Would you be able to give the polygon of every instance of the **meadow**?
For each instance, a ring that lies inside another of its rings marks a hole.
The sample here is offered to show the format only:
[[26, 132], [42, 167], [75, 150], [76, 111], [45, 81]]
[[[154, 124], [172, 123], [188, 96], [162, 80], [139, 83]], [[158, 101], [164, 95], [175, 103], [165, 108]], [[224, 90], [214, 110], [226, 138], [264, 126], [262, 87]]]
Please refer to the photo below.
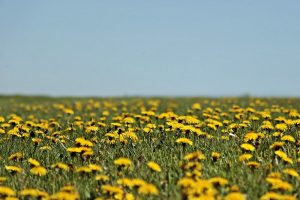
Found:
[[300, 98], [257, 98], [251, 97], [229, 98], [70, 98], [27, 97], [17, 96], [1, 96], [0, 101], [0, 199], [51, 199], [55, 200], [90, 199], [117, 199], [122, 200], [145, 199], [228, 200], [293, 200], [300, 199]]

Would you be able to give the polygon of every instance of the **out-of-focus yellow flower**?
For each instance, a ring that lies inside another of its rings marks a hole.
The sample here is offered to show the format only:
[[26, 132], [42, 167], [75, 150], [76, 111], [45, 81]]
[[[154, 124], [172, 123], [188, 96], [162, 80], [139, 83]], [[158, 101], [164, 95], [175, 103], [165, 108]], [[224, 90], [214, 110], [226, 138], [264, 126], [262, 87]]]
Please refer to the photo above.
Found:
[[283, 172], [284, 173], [297, 178], [300, 179], [299, 173], [294, 169], [288, 168], [286, 169], [284, 169]]
[[67, 109], [67, 108], [63, 110], [64, 112], [65, 113], [71, 115], [75, 114], [73, 113], [75, 112], [71, 109]]
[[225, 196], [224, 200], [246, 200], [246, 195], [243, 194], [239, 192], [233, 192], [229, 193], [229, 194]]
[[219, 152], [212, 152], [211, 155], [212, 159], [215, 161], [219, 159], [221, 155]]
[[186, 138], [180, 138], [176, 140], [176, 143], [181, 144], [186, 144], [192, 146], [193, 144], [193, 143], [190, 139]]
[[292, 159], [288, 157], [286, 153], [280, 150], [276, 150], [278, 151], [275, 151], [275, 154], [278, 156], [284, 161], [288, 163], [293, 164], [293, 163]]
[[247, 162], [246, 165], [253, 168], [257, 168], [260, 167], [260, 163], [253, 161], [249, 161], [251, 162]]
[[136, 122], [135, 121], [132, 117], [127, 117], [123, 119], [124, 123], [128, 124], [132, 124]]
[[31, 173], [38, 176], [43, 176], [47, 174], [47, 172], [46, 168], [45, 168], [41, 166], [37, 166], [32, 168], [31, 167], [30, 173]]
[[109, 176], [100, 174], [98, 175], [96, 175], [95, 180], [103, 182], [105, 182], [109, 180]]
[[14, 166], [5, 166], [5, 169], [10, 172], [15, 173], [20, 173], [24, 170], [20, 167]]
[[151, 184], [145, 184], [141, 186], [140, 186], [138, 190], [138, 193], [144, 195], [158, 195], [159, 193], [159, 192], [155, 185]]
[[133, 166], [132, 161], [130, 159], [122, 157], [119, 158], [114, 161], [114, 164], [119, 166], [127, 168]]
[[19, 192], [19, 195], [22, 196], [27, 197], [42, 198], [47, 198], [49, 196], [48, 193], [37, 189], [27, 188], [28, 189], [24, 189]]
[[77, 145], [81, 146], [92, 147], [93, 145], [94, 144], [90, 141], [85, 139], [86, 138], [81, 137], [80, 138], [76, 138], [75, 141]]
[[195, 103], [190, 107], [194, 110], [201, 110], [201, 104], [199, 103]]
[[275, 127], [277, 130], [282, 131], [286, 131], [288, 128], [287, 124], [283, 123], [279, 123], [281, 124], [276, 124]]
[[7, 177], [0, 176], [0, 183], [7, 181]]
[[296, 197], [291, 195], [283, 194], [281, 194], [273, 192], [267, 192], [267, 193], [262, 196], [261, 196], [260, 200], [296, 200]]
[[272, 149], [278, 150], [280, 148], [286, 143], [283, 142], [275, 142], [271, 145], [270, 146], [269, 148]]
[[259, 137], [259, 135], [258, 134], [253, 132], [251, 132], [247, 133], [244, 137], [244, 142], [252, 141], [256, 141]]
[[291, 191], [293, 190], [293, 186], [289, 183], [281, 180], [282, 179], [276, 178], [266, 178], [266, 181], [272, 185], [272, 189], [277, 190], [275, 189], [279, 189], [285, 191]]
[[252, 154], [243, 154], [239, 156], [239, 161], [243, 162], [243, 161], [251, 159], [253, 156]]
[[60, 162], [56, 163], [50, 166], [53, 168], [59, 169], [67, 171], [71, 170], [70, 169], [70, 167], [66, 164]]
[[124, 192], [120, 187], [109, 185], [103, 185], [102, 184], [101, 189], [104, 194], [115, 195], [120, 194], [124, 194]]
[[280, 139], [283, 141], [287, 141], [295, 143], [296, 141], [294, 137], [290, 135], [285, 135]]
[[161, 172], [161, 167], [156, 163], [151, 161], [147, 163], [147, 166], [154, 171], [159, 172]]
[[16, 192], [12, 189], [8, 187], [0, 186], [0, 198], [2, 196], [6, 197], [15, 196], [16, 194]]
[[23, 158], [23, 153], [21, 152], [17, 152], [13, 154], [12, 154], [7, 158], [10, 160], [19, 160]]
[[29, 162], [31, 166], [37, 167], [41, 165], [40, 162], [39, 163], [36, 159], [30, 158], [29, 157], [28, 162]]
[[184, 157], [185, 160], [191, 161], [196, 160], [194, 161], [200, 160], [198, 161], [203, 160], [207, 159], [206, 158], [206, 157], [202, 152], [198, 151], [194, 152], [193, 152], [186, 155]]
[[218, 186], [222, 186], [222, 187], [228, 184], [228, 180], [221, 177], [212, 177], [214, 178], [210, 178], [209, 181], [211, 183], [214, 185]]
[[243, 143], [241, 146], [242, 149], [249, 151], [255, 151], [255, 147], [252, 145], [247, 143]]

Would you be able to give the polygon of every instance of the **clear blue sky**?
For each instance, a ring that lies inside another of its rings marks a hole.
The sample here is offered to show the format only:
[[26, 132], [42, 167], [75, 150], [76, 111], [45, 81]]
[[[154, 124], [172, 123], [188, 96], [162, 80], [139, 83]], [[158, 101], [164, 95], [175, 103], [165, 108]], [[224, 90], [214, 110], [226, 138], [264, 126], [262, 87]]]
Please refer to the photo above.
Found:
[[159, 0], [149, 1], [114, 0], [62, 1], [22, 1], [0, 0], [0, 94], [29, 94], [97, 96], [122, 95], [191, 95], [196, 96], [241, 95], [245, 94], [258, 95], [300, 96], [300, 1], [267, 0], [193, 1]]

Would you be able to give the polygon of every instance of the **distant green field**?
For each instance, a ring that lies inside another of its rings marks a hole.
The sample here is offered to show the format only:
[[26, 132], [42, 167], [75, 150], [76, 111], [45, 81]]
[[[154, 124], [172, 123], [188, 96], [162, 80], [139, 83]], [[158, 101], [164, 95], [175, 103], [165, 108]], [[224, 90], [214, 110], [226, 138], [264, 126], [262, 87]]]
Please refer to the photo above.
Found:
[[175, 199], [205, 200], [216, 199], [234, 200], [245, 199], [254, 200], [258, 199], [267, 200], [271, 199], [292, 200], [300, 199], [300, 99], [294, 98], [142, 98], [61, 98], [10, 96], [0, 96], [0, 199], [125, 199]]

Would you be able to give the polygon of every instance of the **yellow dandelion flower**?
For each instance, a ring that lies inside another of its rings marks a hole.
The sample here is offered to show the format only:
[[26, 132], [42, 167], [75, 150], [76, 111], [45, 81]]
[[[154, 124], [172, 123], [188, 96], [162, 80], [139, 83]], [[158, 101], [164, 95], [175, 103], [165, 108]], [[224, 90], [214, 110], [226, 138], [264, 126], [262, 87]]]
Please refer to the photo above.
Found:
[[181, 178], [177, 183], [178, 186], [185, 188], [189, 188], [195, 185], [195, 180], [191, 178], [185, 177]]
[[103, 182], [105, 182], [109, 180], [109, 176], [100, 174], [98, 175], [96, 175], [95, 180]]
[[282, 179], [276, 178], [266, 178], [266, 181], [272, 185], [272, 189], [276, 190], [277, 189], [285, 191], [291, 191], [293, 190], [293, 186], [289, 183], [281, 180]]
[[19, 192], [19, 195], [22, 196], [32, 197], [39, 198], [44, 198], [48, 197], [48, 193], [37, 189], [27, 188], [28, 189], [24, 189]]
[[147, 183], [143, 180], [138, 178], [134, 178], [133, 180], [132, 178], [132, 182], [133, 186], [139, 187]]
[[5, 122], [5, 118], [2, 116], [0, 116], [0, 123], [1, 123]]
[[40, 147], [40, 149], [41, 151], [52, 150], [52, 147], [51, 147], [47, 145]]
[[127, 178], [122, 178], [117, 180], [117, 184], [127, 187], [132, 188], [134, 185], [131, 179]]
[[17, 152], [13, 154], [12, 154], [7, 158], [10, 160], [19, 160], [23, 158], [23, 153], [21, 152]]
[[142, 185], [141, 185], [138, 190], [138, 193], [144, 195], [158, 195], [159, 193], [159, 192], [155, 185], [151, 184], [147, 184], [149, 183]]
[[287, 163], [293, 164], [293, 160], [292, 159], [288, 157], [285, 157], [281, 159]]
[[157, 163], [153, 162], [152, 163], [151, 161], [147, 163], [147, 166], [154, 171], [159, 172], [161, 172], [161, 168]]
[[74, 153], [81, 153], [82, 151], [82, 149], [78, 147], [69, 147], [68, 149], [67, 147], [67, 152]]
[[275, 150], [275, 154], [278, 156], [284, 161], [288, 163], [293, 164], [293, 163], [292, 159], [288, 157], [286, 153], [280, 150], [276, 151]]
[[260, 167], [260, 163], [253, 161], [249, 161], [251, 162], [247, 162], [246, 165], [253, 168], [257, 168]]
[[270, 178], [275, 178], [280, 179], [281, 177], [281, 173], [279, 172], [272, 172], [270, 173], [269, 173], [267, 177]]
[[8, 187], [0, 186], [0, 197], [3, 196], [5, 197], [14, 196], [16, 195], [16, 192], [12, 189]]
[[243, 194], [239, 192], [233, 192], [229, 193], [229, 194], [225, 196], [224, 200], [246, 200], [246, 195]]
[[4, 177], [0, 176], [0, 183], [7, 181], [7, 177]]
[[286, 153], [280, 150], [276, 150], [278, 151], [275, 151], [275, 154], [281, 158], [283, 158], [288, 157]]
[[284, 134], [281, 132], [274, 132], [272, 135], [272, 136], [277, 137], [282, 136]]
[[154, 130], [148, 127], [144, 127], [146, 128], [143, 128], [143, 131], [146, 133], [152, 133], [153, 131]]
[[215, 161], [219, 159], [221, 155], [220, 153], [216, 152], [212, 152], [211, 155], [212, 159]]
[[5, 200], [19, 200], [19, 198], [11, 196], [9, 196], [4, 199]]
[[92, 157], [90, 156], [94, 155], [94, 151], [92, 150], [87, 150], [89, 151], [84, 151], [84, 154], [83, 152], [82, 157]]
[[243, 154], [239, 156], [239, 161], [242, 162], [246, 160], [248, 160], [252, 158], [254, 156], [251, 154]]
[[261, 196], [260, 200], [296, 200], [296, 197], [291, 195], [284, 194], [280, 194], [273, 192], [267, 192], [267, 193], [262, 196]]
[[240, 189], [239, 186], [235, 185], [233, 185], [230, 187], [230, 191], [233, 192], [239, 192]]
[[272, 149], [278, 150], [280, 148], [286, 143], [283, 142], [275, 142], [271, 145], [270, 146], [269, 148]]
[[71, 170], [70, 169], [70, 167], [66, 164], [60, 162], [56, 163], [50, 166], [53, 168], [59, 169], [67, 171]]
[[80, 173], [91, 173], [92, 171], [92, 169], [87, 166], [83, 166], [81, 167], [77, 167], [75, 171], [75, 172]]
[[119, 138], [119, 134], [117, 133], [106, 133], [104, 136], [109, 138], [110, 140], [117, 139]]
[[10, 172], [15, 173], [20, 173], [24, 170], [20, 167], [14, 166], [5, 166], [5, 169]]
[[119, 194], [124, 194], [124, 191], [120, 188], [116, 186], [108, 185], [103, 185], [102, 184], [101, 189], [104, 194], [114, 195]]
[[124, 198], [126, 199], [124, 200], [134, 200], [135, 199], [134, 195], [130, 193], [126, 193]]
[[117, 200], [119, 199], [122, 200], [120, 199], [125, 200], [134, 200], [135, 199], [133, 195], [130, 193], [125, 193], [124, 191], [124, 194], [119, 193], [119, 194], [114, 195], [114, 199], [118, 199]]
[[46, 175], [47, 171], [46, 168], [45, 168], [41, 166], [39, 166], [31, 168], [30, 173], [31, 173], [38, 176], [42, 176]]
[[[200, 194], [213, 197], [214, 196], [217, 194], [217, 190], [213, 187], [213, 184], [208, 181], [210, 180], [201, 179], [197, 179], [199, 180], [196, 180], [194, 185], [192, 185], [192, 189], [194, 190], [194, 194], [200, 193]], [[199, 192], [196, 192], [197, 191]]]
[[259, 137], [259, 135], [258, 134], [253, 132], [251, 132], [247, 133], [244, 137], [244, 142], [252, 141], [256, 141]]
[[80, 197], [78, 193], [71, 193], [63, 191], [60, 191], [50, 196], [50, 199], [53, 200], [76, 200], [80, 199]]
[[88, 167], [94, 172], [98, 171], [102, 171], [104, 169], [99, 165], [93, 164], [89, 164]]
[[32, 138], [32, 142], [36, 144], [37, 145], [42, 142], [42, 139], [38, 138]]
[[197, 180], [201, 178], [202, 174], [201, 171], [200, 171], [196, 169], [192, 170], [191, 172], [189, 171], [187, 171], [183, 174], [185, 174], [185, 177], [192, 178]]
[[77, 145], [81, 146], [92, 147], [93, 145], [94, 144], [90, 141], [85, 139], [86, 138], [81, 137], [80, 138], [76, 138], [75, 141]]
[[228, 180], [221, 177], [212, 177], [214, 178], [210, 178], [209, 181], [211, 183], [214, 185], [218, 186], [222, 186], [222, 187], [228, 184]]
[[128, 168], [129, 167], [133, 165], [131, 160], [127, 158], [121, 157], [117, 159], [114, 161], [114, 163], [115, 165]]
[[242, 149], [249, 151], [255, 151], [255, 147], [252, 145], [247, 143], [243, 143], [241, 146]]
[[73, 115], [74, 113], [75, 112], [71, 109], [67, 108], [63, 110], [64, 112], [65, 113], [69, 115]]
[[280, 139], [283, 141], [287, 141], [295, 143], [296, 141], [294, 137], [290, 135], [285, 135]]
[[194, 152], [188, 154], [184, 156], [184, 159], [189, 161], [196, 160], [205, 160], [206, 158], [206, 157], [202, 152], [198, 151]]
[[29, 162], [31, 166], [37, 167], [41, 165], [36, 159], [30, 158], [29, 157], [28, 162]]
[[176, 143], [181, 144], [188, 145], [192, 146], [193, 144], [193, 143], [190, 139], [186, 138], [180, 138], [176, 140]]
[[122, 126], [122, 124], [118, 123], [111, 123], [111, 126], [117, 128]]
[[132, 117], [127, 117], [123, 119], [124, 123], [128, 124], [132, 124], [136, 122], [135, 121]]
[[194, 110], [201, 110], [201, 104], [199, 103], [195, 103], [190, 107]]
[[296, 170], [289, 168], [285, 169], [284, 168], [283, 173], [284, 173], [297, 178], [299, 179], [300, 178], [299, 174]]
[[120, 134], [120, 137], [119, 138], [120, 142], [127, 141], [129, 139], [131, 139], [131, 141], [136, 142], [138, 141], [138, 139], [137, 135], [133, 132], [127, 132]]
[[276, 124], [275, 127], [277, 130], [282, 131], [286, 131], [288, 128], [287, 124], [283, 123], [278, 123], [280, 124]]
[[63, 186], [60, 190], [61, 191], [71, 193], [77, 193], [77, 191], [75, 187], [71, 185], [65, 185], [67, 186]]
[[88, 133], [93, 133], [98, 131], [99, 129], [99, 127], [95, 126], [88, 126], [87, 128], [86, 126], [85, 132]]

